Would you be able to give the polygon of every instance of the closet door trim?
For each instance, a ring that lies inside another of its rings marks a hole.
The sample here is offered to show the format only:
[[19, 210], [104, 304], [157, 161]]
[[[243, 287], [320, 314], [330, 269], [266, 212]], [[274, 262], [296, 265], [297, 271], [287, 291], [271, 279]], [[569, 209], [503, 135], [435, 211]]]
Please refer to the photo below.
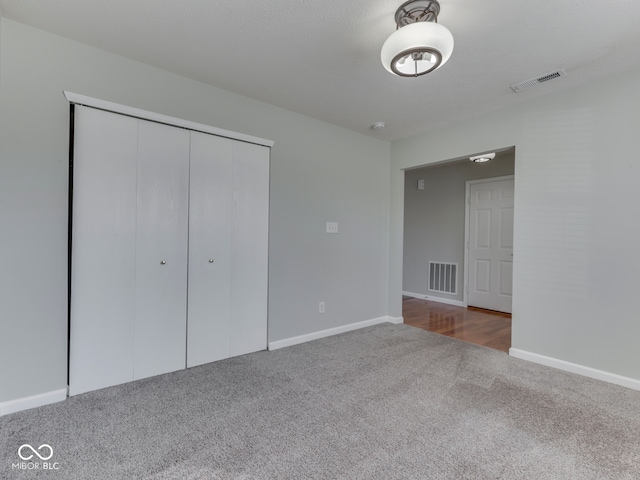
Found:
[[66, 98], [71, 104], [83, 105], [111, 112], [142, 119], [184, 128], [249, 143], [269, 147], [274, 145], [273, 141], [252, 136], [186, 120], [140, 109], [66, 91], [63, 91]]

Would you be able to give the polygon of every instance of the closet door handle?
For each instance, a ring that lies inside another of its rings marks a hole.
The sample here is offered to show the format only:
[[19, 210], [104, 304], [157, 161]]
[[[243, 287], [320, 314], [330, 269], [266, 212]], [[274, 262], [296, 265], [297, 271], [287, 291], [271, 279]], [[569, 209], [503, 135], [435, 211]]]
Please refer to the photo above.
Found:
[[210, 263], [214, 263], [214, 259], [212, 258], [211, 258], [207, 261]]
[[165, 265], [166, 263], [166, 261], [165, 260], [161, 260], [160, 263], [161, 265]]

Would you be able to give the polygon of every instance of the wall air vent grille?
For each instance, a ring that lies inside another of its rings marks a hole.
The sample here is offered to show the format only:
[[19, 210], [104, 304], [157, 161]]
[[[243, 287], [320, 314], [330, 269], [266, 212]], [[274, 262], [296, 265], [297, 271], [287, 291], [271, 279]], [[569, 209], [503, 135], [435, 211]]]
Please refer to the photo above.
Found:
[[454, 263], [436, 262], [429, 261], [429, 291], [453, 294], [457, 294], [457, 270], [458, 264]]
[[545, 82], [561, 77], [566, 76], [566, 72], [562, 69], [556, 71], [545, 74], [510, 86], [513, 91], [517, 93]]

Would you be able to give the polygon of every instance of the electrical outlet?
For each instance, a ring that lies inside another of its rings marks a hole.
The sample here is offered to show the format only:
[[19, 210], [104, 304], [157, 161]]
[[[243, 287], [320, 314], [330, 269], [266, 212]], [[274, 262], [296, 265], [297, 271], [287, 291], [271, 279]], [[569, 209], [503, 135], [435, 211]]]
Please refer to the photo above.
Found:
[[325, 302], [323, 301], [321, 302], [319, 302], [318, 310], [320, 314], [325, 313]]
[[326, 233], [338, 233], [338, 223], [336, 222], [326, 222]]

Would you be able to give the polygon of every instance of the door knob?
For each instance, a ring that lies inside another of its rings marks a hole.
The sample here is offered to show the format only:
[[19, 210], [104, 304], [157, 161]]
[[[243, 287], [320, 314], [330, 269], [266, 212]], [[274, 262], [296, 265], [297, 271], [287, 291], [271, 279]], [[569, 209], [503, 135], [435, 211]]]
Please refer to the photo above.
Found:
[[214, 263], [214, 259], [212, 258], [210, 258], [209, 261], [209, 263]]
[[160, 263], [161, 265], [165, 265], [166, 263], [165, 259], [164, 261], [163, 259]]

